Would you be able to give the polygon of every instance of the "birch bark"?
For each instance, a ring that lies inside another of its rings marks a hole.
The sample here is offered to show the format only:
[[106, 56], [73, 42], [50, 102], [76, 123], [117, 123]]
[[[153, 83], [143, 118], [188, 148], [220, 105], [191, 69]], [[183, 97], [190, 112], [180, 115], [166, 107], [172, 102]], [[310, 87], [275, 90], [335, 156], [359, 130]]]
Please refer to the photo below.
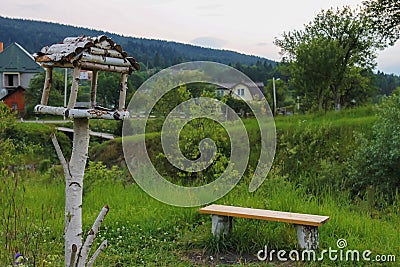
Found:
[[[84, 171], [88, 155], [89, 135], [89, 125], [87, 117], [80, 119], [74, 119], [74, 132], [73, 145], [71, 159], [69, 163], [69, 167], [70, 177], [66, 177], [66, 189], [65, 218], [66, 227], [65, 228], [65, 266], [70, 267], [70, 261], [72, 253], [72, 248], [74, 244], [79, 250], [82, 246], [82, 195]], [[72, 266], [76, 266], [76, 258], [71, 265]]]

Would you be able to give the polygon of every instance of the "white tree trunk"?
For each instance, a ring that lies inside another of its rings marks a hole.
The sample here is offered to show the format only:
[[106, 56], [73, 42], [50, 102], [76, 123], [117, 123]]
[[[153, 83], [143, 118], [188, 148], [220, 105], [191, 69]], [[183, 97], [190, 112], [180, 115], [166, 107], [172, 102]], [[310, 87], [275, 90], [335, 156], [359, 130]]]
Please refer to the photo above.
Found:
[[46, 74], [44, 86], [43, 93], [42, 91], [41, 105], [47, 105], [50, 91], [51, 90], [52, 80], [52, 68], [50, 67], [48, 68], [46, 68]]
[[96, 102], [97, 87], [98, 77], [98, 72], [97, 70], [93, 70], [92, 73], [91, 91], [91, 101], [90, 108], [92, 108], [92, 109], [97, 105]]
[[73, 145], [71, 159], [69, 163], [69, 169], [70, 177], [66, 176], [66, 190], [65, 219], [66, 226], [65, 229], [65, 267], [75, 266], [76, 262], [76, 258], [70, 265], [70, 261], [72, 254], [72, 248], [74, 244], [80, 250], [82, 246], [82, 206], [83, 180], [85, 167], [88, 155], [89, 137], [89, 125], [87, 117], [82, 119], [74, 119], [74, 132]]
[[76, 67], [74, 68], [72, 84], [69, 100], [68, 105], [68, 109], [71, 109], [75, 107], [78, 94], [79, 85], [80, 79], [80, 72], [81, 68], [80, 67]]
[[123, 73], [121, 77], [120, 93], [119, 102], [118, 110], [121, 111], [123, 111], [125, 108], [126, 95], [128, 87], [128, 74], [124, 73]]
[[130, 117], [129, 111], [125, 110], [121, 111], [115, 110], [88, 109], [70, 109], [62, 107], [56, 107], [40, 105], [35, 105], [35, 112], [39, 114], [48, 114], [65, 116], [67, 118], [81, 118], [98, 119], [121, 120], [126, 119]]
[[55, 134], [51, 134], [52, 141], [65, 174], [66, 182], [65, 225], [65, 267], [86, 267], [93, 266], [94, 262], [99, 254], [107, 246], [107, 240], [104, 240], [100, 246], [93, 255], [91, 259], [88, 261], [90, 250], [102, 223], [110, 208], [106, 204], [100, 212], [88, 234], [85, 244], [82, 247], [82, 193], [84, 172], [87, 159], [89, 140], [89, 130], [88, 119], [74, 119], [74, 132], [73, 149], [70, 163], [67, 162], [61, 150]]

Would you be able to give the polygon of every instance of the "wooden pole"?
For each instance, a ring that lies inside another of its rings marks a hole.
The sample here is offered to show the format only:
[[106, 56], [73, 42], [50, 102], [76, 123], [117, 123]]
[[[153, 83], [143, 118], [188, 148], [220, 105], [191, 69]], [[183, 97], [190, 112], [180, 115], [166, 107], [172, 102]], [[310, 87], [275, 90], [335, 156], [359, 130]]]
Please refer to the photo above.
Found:
[[36, 105], [34, 109], [36, 113], [41, 114], [48, 114], [64, 116], [68, 118], [79, 118], [100, 119], [117, 120], [121, 120], [129, 118], [129, 111], [125, 110], [121, 111], [106, 110], [96, 109], [69, 109], [61, 107], [54, 107], [50, 106]]
[[121, 111], [125, 109], [126, 94], [128, 87], [127, 85], [128, 81], [128, 74], [124, 73], [121, 76], [121, 87], [120, 92], [119, 103], [118, 110]]
[[76, 67], [74, 68], [73, 77], [72, 86], [71, 90], [68, 104], [67, 108], [70, 109], [74, 108], [76, 103], [78, 93], [80, 78], [80, 72], [81, 68], [80, 67]]
[[44, 87], [41, 100], [41, 105], [47, 105], [50, 91], [52, 83], [52, 68], [46, 68], [46, 75], [45, 80]]
[[130, 73], [132, 69], [131, 67], [125, 66], [119, 66], [107, 65], [89, 62], [82, 62], [84, 61], [80, 62], [77, 65], [84, 69], [98, 70], [102, 71], [115, 72], [126, 73]]
[[92, 73], [91, 91], [91, 102], [90, 107], [93, 108], [96, 106], [96, 102], [97, 86], [98, 76], [98, 72], [97, 70], [93, 70]]

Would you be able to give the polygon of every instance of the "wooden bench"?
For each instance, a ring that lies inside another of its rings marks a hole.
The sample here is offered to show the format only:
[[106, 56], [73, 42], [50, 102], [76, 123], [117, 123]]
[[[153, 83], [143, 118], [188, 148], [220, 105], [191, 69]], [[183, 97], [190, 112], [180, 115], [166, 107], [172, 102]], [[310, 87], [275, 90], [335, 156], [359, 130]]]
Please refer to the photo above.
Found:
[[311, 249], [315, 250], [318, 249], [318, 227], [325, 223], [329, 220], [329, 216], [325, 216], [306, 214], [268, 210], [220, 205], [213, 204], [200, 209], [199, 212], [203, 214], [212, 214], [212, 232], [214, 236], [219, 237], [222, 235], [228, 236], [232, 228], [232, 218], [234, 217], [265, 220], [295, 224], [299, 245], [301, 249]]

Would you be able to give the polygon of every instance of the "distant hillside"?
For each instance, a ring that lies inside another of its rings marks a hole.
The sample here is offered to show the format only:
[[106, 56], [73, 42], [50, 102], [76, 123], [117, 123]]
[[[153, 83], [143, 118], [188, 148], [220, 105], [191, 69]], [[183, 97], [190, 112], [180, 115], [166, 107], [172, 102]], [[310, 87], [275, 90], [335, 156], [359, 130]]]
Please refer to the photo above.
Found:
[[183, 62], [197, 60], [205, 60], [218, 62], [233, 65], [237, 63], [248, 65], [259, 63], [275, 65], [276, 62], [263, 58], [255, 56], [251, 56], [231, 51], [206, 48], [185, 44], [173, 42], [123, 36], [98, 30], [46, 22], [21, 19], [11, 19], [0, 16], [0, 39], [4, 44], [5, 47], [13, 42], [17, 42], [23, 46], [31, 53], [39, 51], [44, 46], [62, 41], [65, 37], [85, 35], [88, 36], [96, 36], [104, 34], [110, 37], [119, 44], [131, 55], [141, 62], [150, 67], [166, 67]]

